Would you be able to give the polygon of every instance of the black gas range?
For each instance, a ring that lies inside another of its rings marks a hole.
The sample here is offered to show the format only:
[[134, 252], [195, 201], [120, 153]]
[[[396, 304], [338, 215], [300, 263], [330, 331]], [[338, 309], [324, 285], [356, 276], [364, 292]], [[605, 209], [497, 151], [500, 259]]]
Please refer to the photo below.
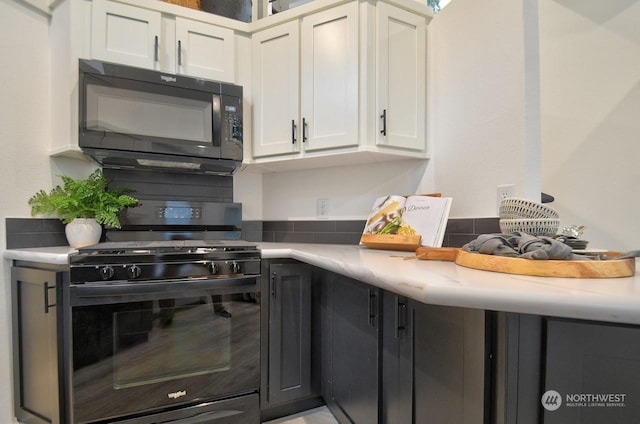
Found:
[[100, 423], [147, 424], [160, 422], [230, 424], [259, 424], [260, 348], [260, 252], [255, 243], [240, 240], [241, 205], [233, 203], [143, 201], [140, 207], [132, 208], [122, 217], [123, 229], [107, 231], [105, 242], [81, 248], [69, 257], [69, 283], [66, 294], [63, 337], [66, 354], [66, 386], [65, 423]]

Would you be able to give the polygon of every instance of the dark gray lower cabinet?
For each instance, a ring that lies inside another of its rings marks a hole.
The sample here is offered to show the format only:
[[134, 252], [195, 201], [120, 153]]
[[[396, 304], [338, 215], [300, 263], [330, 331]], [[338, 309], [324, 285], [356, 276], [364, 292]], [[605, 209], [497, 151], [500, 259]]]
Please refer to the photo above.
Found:
[[382, 350], [381, 418], [380, 422], [385, 424], [406, 423], [413, 423], [413, 389], [414, 331], [412, 313], [408, 300], [404, 297], [396, 295], [387, 291], [382, 291], [382, 298], [382, 333], [383, 337]]
[[[309, 279], [308, 270], [296, 263], [272, 264], [264, 274], [269, 276], [263, 295], [269, 292], [268, 373], [267, 407], [309, 395], [315, 372], [321, 381], [322, 397], [340, 424], [441, 424], [565, 424], [636, 423], [640, 412], [640, 327], [424, 304], [337, 274], [313, 268]], [[321, 359], [314, 363], [314, 352]]]
[[481, 424], [489, 420], [489, 407], [487, 401], [490, 395], [491, 385], [487, 374], [490, 352], [489, 333], [487, 329], [487, 312], [480, 310], [429, 305], [407, 299], [388, 292], [383, 292], [382, 370], [381, 394], [382, 402], [381, 422], [385, 424], [408, 423], [440, 423]]
[[311, 267], [305, 263], [288, 262], [280, 263], [268, 261], [263, 278], [267, 281], [262, 292], [262, 299], [266, 301], [263, 318], [268, 320], [268, 333], [266, 351], [266, 378], [263, 382], [263, 391], [262, 400], [263, 408], [285, 403], [310, 396], [312, 392], [311, 369], [311, 320], [312, 314], [311, 291]]
[[379, 314], [380, 290], [366, 284], [332, 273], [325, 273], [322, 280], [323, 334], [323, 342], [327, 344], [323, 349], [323, 359], [322, 363], [324, 400], [340, 423], [378, 423], [379, 392]]
[[411, 306], [414, 334], [414, 423], [439, 423], [480, 424], [488, 422], [488, 413], [487, 401], [490, 391], [490, 384], [487, 378], [489, 355], [487, 327], [487, 314], [484, 310], [428, 305], [412, 301]]
[[[62, 393], [60, 391], [57, 371], [62, 352], [57, 352], [57, 321], [61, 318], [56, 305], [61, 298], [58, 294], [63, 282], [64, 273], [46, 270], [23, 267], [12, 267], [12, 297], [14, 386], [14, 404], [16, 417], [23, 423], [60, 423], [61, 419], [60, 409]], [[49, 342], [44, 345], [43, 340]], [[43, 349], [43, 345], [49, 347]]]
[[513, 313], [497, 312], [495, 321], [494, 334], [494, 360], [493, 372], [495, 384], [492, 398], [493, 422], [497, 424], [539, 424], [541, 411], [540, 398], [541, 394], [540, 389], [543, 358], [542, 346], [543, 340], [543, 317], [534, 315]]
[[636, 327], [610, 324], [583, 322], [549, 318], [546, 324], [546, 355], [543, 393], [548, 393], [540, 399], [543, 406], [543, 423], [548, 424], [566, 424], [635, 423], [640, 421], [640, 329]]

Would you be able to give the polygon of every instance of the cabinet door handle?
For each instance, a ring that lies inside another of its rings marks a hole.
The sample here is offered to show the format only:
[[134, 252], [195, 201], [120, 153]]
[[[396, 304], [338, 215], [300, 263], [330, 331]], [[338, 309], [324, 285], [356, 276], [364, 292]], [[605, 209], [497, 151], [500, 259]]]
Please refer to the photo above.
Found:
[[382, 130], [379, 132], [384, 136], [388, 135], [387, 134], [386, 126], [387, 122], [387, 114], [386, 109], [383, 109], [383, 112], [381, 116], [380, 117], [382, 120]]
[[[45, 314], [49, 313], [49, 308], [57, 306], [54, 302], [53, 304], [49, 303], [49, 290], [54, 290], [57, 288], [54, 286], [49, 286], [49, 282], [45, 282], [44, 285], [44, 310]], [[54, 297], [55, 295], [55, 290], [54, 292]]]
[[159, 58], [159, 50], [158, 37], [157, 35], [153, 38], [155, 38], [154, 43], [154, 61], [157, 62], [158, 62]]
[[303, 118], [302, 123], [302, 141], [304, 144], [307, 140], [307, 132], [306, 134], [307, 127], [307, 123], [305, 118]]
[[295, 124], [295, 120], [293, 120], [291, 121], [292, 131], [291, 137], [292, 141], [292, 144], [295, 144], [297, 140], [296, 139], [296, 131], [297, 127]]
[[377, 314], [376, 302], [377, 296], [375, 290], [371, 289], [368, 290], [369, 294], [369, 323], [371, 326], [375, 326], [376, 322]]
[[406, 301], [403, 297], [398, 297], [396, 304], [396, 320], [395, 337], [399, 339], [400, 332], [406, 330], [407, 322], [407, 306]]
[[178, 40], [178, 65], [180, 66], [182, 65], [182, 61], [181, 56], [182, 56], [181, 51], [181, 40]]
[[277, 292], [277, 286], [276, 281], [277, 273], [275, 272], [272, 273], [271, 282], [271, 294], [273, 298], [276, 298]]

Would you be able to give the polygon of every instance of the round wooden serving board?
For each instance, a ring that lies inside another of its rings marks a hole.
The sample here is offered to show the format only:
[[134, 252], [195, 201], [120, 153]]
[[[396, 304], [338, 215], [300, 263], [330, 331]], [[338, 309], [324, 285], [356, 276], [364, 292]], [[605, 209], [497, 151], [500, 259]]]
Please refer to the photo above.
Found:
[[[442, 260], [454, 261], [458, 265], [474, 269], [512, 274], [551, 277], [576, 278], [613, 278], [634, 276], [635, 272], [635, 258], [631, 258], [615, 260], [572, 261], [566, 260], [536, 260], [498, 256], [467, 252], [460, 249], [450, 248], [425, 248], [421, 247], [416, 250], [416, 255], [419, 259]], [[613, 255], [617, 252], [609, 252]]]

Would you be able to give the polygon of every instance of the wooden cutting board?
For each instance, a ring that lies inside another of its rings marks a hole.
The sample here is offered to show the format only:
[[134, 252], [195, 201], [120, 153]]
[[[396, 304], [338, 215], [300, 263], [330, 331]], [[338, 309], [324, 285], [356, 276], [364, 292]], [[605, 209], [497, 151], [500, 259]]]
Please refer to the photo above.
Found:
[[[554, 260], [537, 260], [472, 253], [456, 248], [442, 248], [420, 247], [415, 250], [417, 259], [453, 261], [458, 265], [474, 269], [512, 274], [551, 277], [580, 278], [613, 278], [634, 276], [635, 272], [635, 258], [613, 260], [574, 261]], [[619, 252], [608, 252], [608, 256], [614, 257]]]

